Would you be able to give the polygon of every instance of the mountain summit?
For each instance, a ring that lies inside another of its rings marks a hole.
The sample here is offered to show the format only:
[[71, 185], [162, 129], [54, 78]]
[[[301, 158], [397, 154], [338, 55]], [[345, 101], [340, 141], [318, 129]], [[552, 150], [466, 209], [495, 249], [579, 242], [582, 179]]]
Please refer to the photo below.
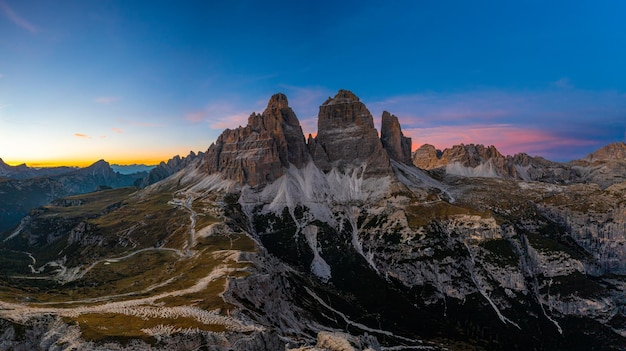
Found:
[[[334, 98], [329, 98], [320, 108], [318, 118], [318, 130], [316, 138], [309, 136], [308, 141], [304, 137], [298, 118], [289, 106], [287, 97], [281, 93], [272, 96], [262, 114], [252, 113], [245, 127], [225, 130], [211, 146], [204, 157], [203, 165], [210, 174], [219, 172], [227, 179], [252, 186], [264, 185], [281, 177], [289, 167], [302, 168], [312, 159], [320, 170], [327, 172], [334, 168], [341, 172], [350, 172], [355, 170], [368, 176], [381, 176], [391, 174], [390, 160], [374, 126], [373, 117], [369, 111], [356, 95], [346, 90], [340, 90]], [[410, 148], [410, 139], [403, 137], [397, 119], [388, 129], [385, 121], [385, 136], [390, 154], [403, 162], [407, 161]], [[386, 120], [392, 118], [388, 113], [382, 117]]]
[[262, 185], [275, 180], [284, 174], [284, 170], [292, 164], [296, 167], [302, 167], [309, 159], [304, 136], [298, 118], [288, 104], [287, 97], [283, 94], [276, 94], [270, 98], [267, 108], [262, 114], [251, 113], [247, 126], [231, 130], [227, 128], [209, 148], [204, 157], [203, 164], [205, 168], [210, 174], [218, 172], [228, 179], [233, 180], [241, 184], [248, 184], [252, 186]]

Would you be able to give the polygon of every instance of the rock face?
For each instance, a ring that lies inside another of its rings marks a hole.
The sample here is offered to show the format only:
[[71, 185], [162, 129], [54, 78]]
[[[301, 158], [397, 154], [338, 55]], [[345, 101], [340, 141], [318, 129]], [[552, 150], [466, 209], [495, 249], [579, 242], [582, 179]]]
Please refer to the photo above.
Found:
[[620, 142], [610, 144], [590, 154], [582, 160], [587, 162], [606, 161], [626, 161], [626, 143]]
[[170, 176], [171, 175], [196, 162], [204, 157], [204, 153], [200, 152], [197, 154], [192, 151], [185, 157], [176, 156], [166, 162], [161, 162], [158, 166], [151, 170], [147, 176], [140, 181], [137, 185], [141, 187], [144, 187], [157, 182]]
[[373, 118], [366, 106], [352, 92], [345, 90], [340, 90], [334, 98], [329, 98], [320, 108], [318, 118], [318, 131], [313, 149], [314, 161], [319, 168], [326, 172], [330, 171], [331, 167], [343, 172], [362, 167], [364, 175], [369, 176], [392, 174], [391, 168], [389, 159], [374, 127]]
[[247, 126], [238, 128], [233, 130], [227, 129], [220, 135], [215, 143], [210, 146], [203, 161], [203, 165], [209, 173], [220, 172], [225, 178], [237, 181], [241, 184], [248, 184], [253, 187], [263, 185], [280, 177], [291, 164], [300, 168], [310, 159], [300, 124], [295, 114], [289, 106], [286, 96], [282, 94], [276, 94], [271, 98], [265, 111], [261, 114], [253, 114], [249, 117]]
[[597, 184], [604, 189], [616, 184], [626, 181], [626, 143], [613, 143], [602, 148], [582, 159], [564, 163], [554, 162], [538, 157], [532, 157], [524, 153], [504, 156], [493, 146], [486, 147], [482, 145], [456, 145], [443, 151], [437, 150], [432, 145], [424, 144], [413, 154], [413, 164], [420, 168], [428, 170], [438, 170], [450, 175], [473, 177], [484, 177], [533, 181], [539, 181], [558, 184], [589, 183]]
[[548, 161], [540, 157], [532, 157], [523, 153], [516, 154], [512, 156], [504, 156], [493, 146], [486, 146], [478, 144], [462, 144], [447, 148], [442, 151], [436, 150], [434, 146], [425, 143], [413, 154], [413, 164], [421, 169], [433, 170], [437, 169], [442, 170], [447, 174], [458, 176], [479, 177], [526, 180], [534, 180], [560, 184], [575, 182], [579, 177], [577, 172], [570, 165]]
[[607, 188], [614, 184], [617, 184], [626, 181], [626, 143], [612, 143], [592, 153], [583, 159], [570, 162], [570, 165], [580, 174], [581, 182], [588, 182], [598, 184], [603, 188]]
[[404, 136], [401, 130], [401, 127], [397, 117], [384, 110], [382, 115], [381, 132], [381, 141], [385, 150], [391, 159], [408, 165], [412, 165], [411, 148], [411, 138]]

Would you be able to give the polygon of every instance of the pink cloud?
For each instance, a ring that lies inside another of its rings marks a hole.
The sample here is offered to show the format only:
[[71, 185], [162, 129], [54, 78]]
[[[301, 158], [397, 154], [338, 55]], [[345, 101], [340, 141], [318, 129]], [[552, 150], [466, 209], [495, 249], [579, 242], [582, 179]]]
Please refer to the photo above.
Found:
[[124, 132], [124, 130], [120, 128], [114, 127], [110, 129], [116, 133], [123, 134]]
[[237, 127], [246, 125], [249, 116], [253, 111], [253, 109], [247, 109], [224, 102], [220, 101], [209, 103], [203, 110], [190, 112], [185, 115], [185, 120], [194, 123], [205, 121], [207, 121], [210, 128], [222, 130], [228, 128], [232, 129]]
[[202, 111], [197, 111], [199, 112], [194, 112], [188, 113], [185, 117], [186, 120], [191, 122], [193, 123], [197, 123], [202, 121], [205, 117], [205, 113]]
[[210, 127], [216, 129], [224, 129], [228, 128], [233, 129], [239, 126], [243, 126], [247, 125], [249, 114], [247, 113], [240, 113], [238, 114], [229, 115], [220, 117], [212, 118], [211, 119]]
[[75, 137], [87, 139], [91, 139], [91, 137], [89, 135], [80, 133], [75, 133], [74, 135]]
[[300, 122], [305, 138], [308, 138], [308, 135], [311, 134], [315, 137], [317, 133], [317, 117], [310, 117], [312, 118], [308, 118], [300, 120]]
[[0, 1], [0, 9], [5, 15], [7, 17], [15, 24], [20, 27], [34, 34], [38, 33], [38, 28], [14, 12], [12, 8], [4, 1]]

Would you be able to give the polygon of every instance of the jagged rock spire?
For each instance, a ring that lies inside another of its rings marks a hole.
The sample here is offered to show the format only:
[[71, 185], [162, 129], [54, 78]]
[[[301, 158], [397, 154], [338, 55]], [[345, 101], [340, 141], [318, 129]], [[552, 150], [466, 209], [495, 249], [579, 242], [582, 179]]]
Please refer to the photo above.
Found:
[[382, 115], [381, 132], [381, 141], [383, 146], [390, 158], [398, 162], [404, 163], [408, 165], [412, 165], [411, 148], [411, 138], [404, 136], [401, 130], [401, 127], [397, 117], [384, 110]]
[[287, 97], [280, 92], [271, 97], [263, 114], [254, 113], [249, 117], [247, 126], [232, 130], [228, 129], [223, 132], [207, 152], [204, 162], [209, 173], [220, 172], [227, 178], [234, 180], [240, 183], [255, 186], [263, 185], [280, 177], [291, 164], [297, 167], [303, 167], [310, 158], [298, 118], [288, 105]]
[[329, 98], [320, 108], [318, 118], [318, 133], [315, 140], [316, 144], [312, 154], [317, 166], [324, 171], [330, 171], [331, 167], [335, 167], [341, 171], [363, 166], [365, 175], [381, 175], [392, 174], [389, 158], [384, 150], [373, 122], [373, 117], [364, 104], [360, 102], [358, 97], [348, 90], [340, 90], [333, 98]]

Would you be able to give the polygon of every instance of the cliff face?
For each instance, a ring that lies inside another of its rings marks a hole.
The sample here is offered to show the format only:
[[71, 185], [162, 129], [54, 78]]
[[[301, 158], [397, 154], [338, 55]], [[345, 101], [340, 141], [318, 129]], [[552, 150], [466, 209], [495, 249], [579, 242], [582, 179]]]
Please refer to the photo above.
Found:
[[420, 168], [428, 170], [441, 170], [450, 175], [470, 177], [481, 177], [524, 180], [534, 180], [552, 183], [564, 184], [578, 181], [580, 177], [577, 171], [567, 164], [552, 162], [539, 157], [534, 157], [521, 153], [510, 156], [504, 156], [493, 146], [486, 146], [478, 144], [462, 144], [447, 148], [442, 151], [429, 144], [423, 144], [413, 155], [413, 164]]
[[179, 154], [166, 162], [162, 162], [156, 167], [150, 171], [146, 177], [137, 182], [140, 187], [144, 187], [162, 180], [183, 169], [197, 162], [204, 157], [204, 153], [200, 152], [197, 154], [192, 151], [185, 157], [180, 157]]
[[411, 165], [412, 163], [412, 156], [411, 152], [412, 144], [411, 138], [404, 136], [401, 130], [401, 127], [397, 117], [384, 110], [382, 115], [381, 132], [381, 139], [383, 146], [391, 159], [404, 164]]
[[371, 113], [355, 94], [349, 91], [340, 90], [334, 98], [329, 98], [320, 108], [318, 118], [318, 131], [313, 149], [315, 163], [323, 172], [328, 172], [331, 168], [335, 168], [342, 172], [360, 168], [365, 176], [379, 176], [392, 174], [389, 158], [385, 151], [376, 131]]
[[253, 187], [265, 184], [279, 178], [291, 164], [297, 167], [302, 167], [309, 159], [303, 134], [298, 120], [295, 114], [288, 105], [287, 97], [282, 94], [276, 94], [271, 98], [265, 111], [261, 114], [253, 114], [249, 117], [247, 126], [238, 128], [233, 130], [227, 129], [220, 135], [215, 143], [211, 145], [205, 155], [203, 165], [209, 173], [221, 173], [225, 178], [237, 181], [242, 184], [248, 184]]

